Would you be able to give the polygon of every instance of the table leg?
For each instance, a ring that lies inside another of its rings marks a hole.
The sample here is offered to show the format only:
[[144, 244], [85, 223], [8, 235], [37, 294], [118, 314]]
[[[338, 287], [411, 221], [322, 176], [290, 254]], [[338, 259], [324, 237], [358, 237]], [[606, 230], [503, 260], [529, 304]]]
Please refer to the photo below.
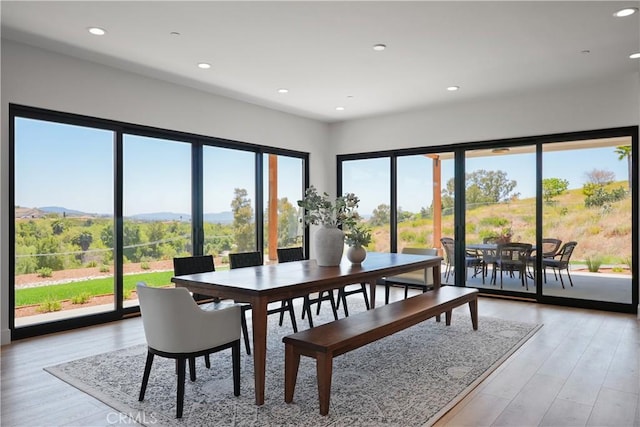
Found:
[[253, 339], [254, 367], [255, 395], [256, 404], [260, 405], [264, 404], [265, 381], [266, 357], [267, 327], [267, 308], [268, 300], [265, 298], [261, 298], [252, 302]]
[[[433, 285], [434, 289], [439, 289], [441, 286], [441, 265], [439, 262], [438, 264], [433, 266]], [[427, 269], [425, 269], [425, 282], [426, 284], [427, 276]]]

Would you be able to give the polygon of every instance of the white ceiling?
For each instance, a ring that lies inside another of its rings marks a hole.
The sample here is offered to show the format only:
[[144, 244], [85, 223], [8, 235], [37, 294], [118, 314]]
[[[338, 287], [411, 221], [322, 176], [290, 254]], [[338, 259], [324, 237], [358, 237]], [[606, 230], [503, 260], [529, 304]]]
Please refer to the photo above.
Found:
[[[627, 6], [640, 7], [639, 1], [552, 1], [514, 2], [348, 1], [222, 2], [214, 1], [106, 2], [84, 1], [1, 1], [2, 37], [214, 93], [315, 119], [333, 122], [425, 107], [588, 82], [638, 72], [640, 61], [629, 59], [629, 54], [640, 51], [640, 14], [614, 19], [613, 12]], [[87, 27], [103, 27], [108, 33], [100, 37], [89, 35]], [[386, 50], [378, 53], [371, 48], [379, 42], [388, 45]], [[195, 65], [200, 62], [211, 62], [212, 68], [204, 71]], [[447, 86], [461, 86], [458, 92], [447, 92]], [[285, 87], [291, 92], [279, 95], [277, 89]]]

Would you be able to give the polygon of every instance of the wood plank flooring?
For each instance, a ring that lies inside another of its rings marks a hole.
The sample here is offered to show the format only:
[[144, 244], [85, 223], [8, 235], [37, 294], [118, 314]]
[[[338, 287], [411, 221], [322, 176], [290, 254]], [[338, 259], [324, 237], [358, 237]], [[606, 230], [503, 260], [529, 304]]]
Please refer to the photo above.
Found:
[[[481, 297], [479, 301], [479, 315], [545, 324], [539, 332], [438, 422], [435, 426], [583, 426], [640, 427], [640, 321], [633, 315], [629, 315], [559, 307]], [[99, 326], [18, 341], [3, 347], [0, 357], [1, 373], [1, 393], [0, 422], [1, 426], [99, 426], [132, 425], [131, 420], [124, 418], [116, 411], [44, 371], [44, 367], [145, 342], [140, 317]], [[392, 299], [402, 298], [401, 291], [393, 288]], [[383, 297], [382, 288], [376, 295]]]

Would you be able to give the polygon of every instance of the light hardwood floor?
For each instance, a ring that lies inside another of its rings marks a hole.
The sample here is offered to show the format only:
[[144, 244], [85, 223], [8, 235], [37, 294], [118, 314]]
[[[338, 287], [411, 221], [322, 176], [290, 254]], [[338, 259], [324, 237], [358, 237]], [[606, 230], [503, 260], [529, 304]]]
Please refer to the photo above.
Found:
[[[542, 305], [524, 302], [480, 297], [479, 308], [480, 315], [545, 324], [539, 332], [438, 422], [435, 426], [610, 426], [615, 427], [640, 426], [640, 323], [637, 316]], [[47, 373], [41, 368], [95, 354], [118, 349], [145, 342], [139, 317], [99, 326], [15, 342], [1, 348], [1, 403], [0, 422], [2, 426], [87, 426], [132, 425], [131, 421], [102, 403]], [[400, 292], [394, 292], [392, 298], [400, 298]], [[385, 296], [381, 288], [376, 296]]]

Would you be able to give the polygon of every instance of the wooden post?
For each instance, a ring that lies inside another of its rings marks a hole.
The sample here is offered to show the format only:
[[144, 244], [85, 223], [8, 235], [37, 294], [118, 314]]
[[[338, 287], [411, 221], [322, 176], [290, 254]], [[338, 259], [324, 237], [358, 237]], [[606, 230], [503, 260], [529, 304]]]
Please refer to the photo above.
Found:
[[278, 232], [278, 190], [277, 186], [278, 168], [278, 156], [270, 153], [269, 158], [269, 192], [268, 215], [268, 256], [270, 261], [274, 261], [277, 260]]
[[439, 155], [436, 154], [426, 155], [433, 160], [433, 178], [432, 176], [433, 185], [433, 247], [438, 249], [439, 255], [442, 255], [441, 239], [442, 217], [441, 183], [441, 163]]

